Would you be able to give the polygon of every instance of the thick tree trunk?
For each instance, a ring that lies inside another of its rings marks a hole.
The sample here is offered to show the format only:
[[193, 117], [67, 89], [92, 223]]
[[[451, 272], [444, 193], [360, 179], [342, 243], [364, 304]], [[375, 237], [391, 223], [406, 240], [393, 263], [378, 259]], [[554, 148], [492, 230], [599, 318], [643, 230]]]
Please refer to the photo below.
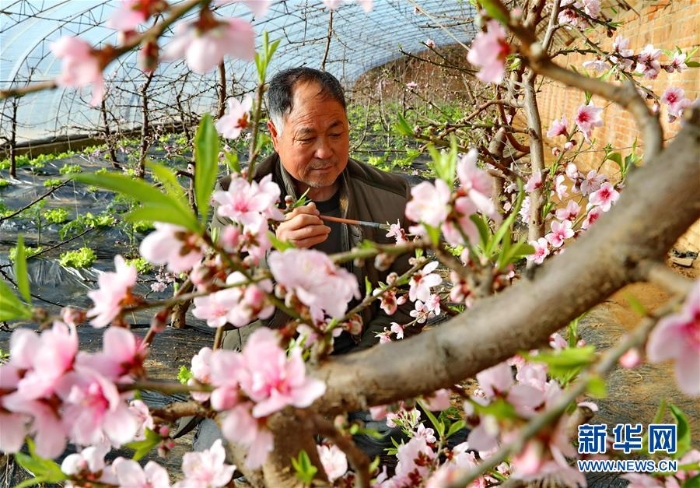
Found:
[[327, 393], [314, 404], [319, 412], [335, 413], [389, 403], [452, 385], [508, 358], [518, 351], [531, 349], [546, 343], [547, 337], [636, 278], [636, 264], [644, 260], [661, 260], [676, 241], [700, 216], [700, 108], [667, 149], [629, 176], [627, 187], [611, 211], [603, 216], [589, 231], [563, 253], [551, 259], [538, 269], [532, 279], [523, 280], [498, 295], [480, 300], [468, 311], [435, 329], [408, 340], [391, 343], [362, 352], [332, 359], [311, 373], [328, 383]]

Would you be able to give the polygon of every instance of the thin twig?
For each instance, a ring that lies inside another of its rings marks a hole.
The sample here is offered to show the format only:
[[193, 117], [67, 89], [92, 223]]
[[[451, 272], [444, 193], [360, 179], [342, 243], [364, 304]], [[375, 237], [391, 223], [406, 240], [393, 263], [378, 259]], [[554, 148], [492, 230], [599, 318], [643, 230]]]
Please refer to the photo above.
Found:
[[49, 190], [49, 191], [23, 207], [16, 211], [10, 214], [0, 218], [0, 223], [6, 220], [10, 219], [26, 210], [40, 201], [49, 196], [60, 188], [67, 184], [72, 180], [67, 180]]
[[354, 468], [357, 482], [356, 486], [364, 488], [369, 488], [371, 483], [370, 462], [366, 454], [349, 438], [338, 431], [335, 427], [332, 422], [320, 415], [316, 414], [312, 420], [316, 429], [319, 434], [328, 439], [346, 454], [351, 466]]

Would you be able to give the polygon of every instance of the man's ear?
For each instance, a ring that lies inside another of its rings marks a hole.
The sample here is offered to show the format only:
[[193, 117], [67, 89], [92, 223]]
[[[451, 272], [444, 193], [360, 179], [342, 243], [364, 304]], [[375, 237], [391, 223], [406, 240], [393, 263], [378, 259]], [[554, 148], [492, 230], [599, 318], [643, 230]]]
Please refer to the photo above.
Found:
[[276, 127], [272, 121], [273, 120], [268, 120], [267, 125], [273, 145], [273, 146], [277, 152], [279, 134]]

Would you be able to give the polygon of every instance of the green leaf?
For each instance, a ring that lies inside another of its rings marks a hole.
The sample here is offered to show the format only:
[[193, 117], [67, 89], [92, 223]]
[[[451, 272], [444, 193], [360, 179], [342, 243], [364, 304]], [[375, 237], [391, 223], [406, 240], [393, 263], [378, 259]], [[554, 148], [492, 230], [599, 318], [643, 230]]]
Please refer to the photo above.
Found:
[[440, 230], [437, 228], [423, 223], [423, 226], [426, 230], [429, 237], [430, 238], [433, 245], [437, 246], [439, 242], [440, 238]]
[[37, 455], [34, 449], [34, 444], [32, 440], [28, 438], [28, 443], [30, 455], [19, 452], [14, 454], [16, 462], [35, 476], [35, 480], [27, 480], [27, 482], [34, 481], [34, 483], [29, 483], [23, 486], [30, 486], [39, 483], [57, 483], [68, 478], [61, 470], [60, 466], [51, 459], [47, 459]]
[[0, 279], [0, 321], [6, 321], [22, 319], [30, 319], [32, 316], [31, 308], [19, 300], [10, 287], [6, 284], [4, 280]]
[[651, 423], [654, 424], [658, 424], [662, 423], [666, 411], [667, 405], [666, 398], [662, 398], [658, 409]]
[[208, 220], [208, 214], [210, 198], [216, 181], [218, 170], [219, 138], [210, 114], [205, 114], [200, 122], [195, 139], [195, 192], [197, 207], [201, 218], [204, 223]]
[[475, 402], [472, 402], [476, 413], [483, 415], [491, 415], [499, 419], [504, 420], [511, 419], [516, 417], [515, 407], [504, 399], [496, 399], [496, 400], [487, 405], [482, 405]]
[[692, 477], [684, 481], [681, 487], [682, 488], [700, 488], [700, 474], [697, 475]]
[[318, 469], [312, 464], [308, 455], [303, 449], [297, 459], [291, 457], [292, 464], [296, 475], [304, 484], [311, 484]]
[[481, 5], [486, 11], [490, 17], [497, 20], [503, 24], [507, 25], [509, 21], [509, 16], [507, 11], [500, 2], [492, 0], [480, 0]]
[[612, 152], [614, 153], [610, 153], [606, 154], [606, 160], [610, 160], [615, 162], [619, 167], [622, 170], [624, 170], [623, 162], [621, 154], [618, 152]]
[[461, 419], [451, 424], [447, 432], [446, 437], [448, 438], [450, 437], [460, 430], [466, 426], [466, 422], [465, 421]]
[[453, 186], [456, 175], [457, 157], [457, 141], [453, 134], [450, 141], [450, 147], [449, 151], [438, 151], [432, 144], [427, 146], [432, 159], [432, 163], [429, 166], [433, 169], [437, 177], [445, 181], [450, 188]]
[[283, 252], [288, 249], [293, 249], [296, 247], [289, 242], [278, 239], [274, 233], [268, 231], [268, 235], [272, 245], [277, 251]]
[[178, 373], [177, 378], [179, 382], [183, 384], [187, 384], [190, 379], [194, 377], [194, 375], [186, 366], [182, 365], [179, 370]]
[[440, 438], [444, 438], [445, 428], [445, 424], [437, 419], [433, 413], [428, 409], [424, 401], [418, 401], [422, 407], [422, 409], [426, 414], [428, 418], [437, 431]]
[[200, 225], [192, 213], [188, 211], [184, 212], [178, 207], [174, 207], [169, 204], [146, 203], [138, 207], [129, 212], [123, 219], [129, 222], [163, 222], [181, 226], [194, 232], [200, 232]]
[[226, 162], [229, 168], [233, 173], [240, 174], [241, 170], [238, 154], [236, 153], [226, 152], [224, 153], [226, 160]]
[[126, 447], [135, 451], [133, 458], [135, 461], [139, 461], [161, 442], [162, 437], [154, 432], [150, 428], [145, 428], [145, 439], [140, 441], [136, 441], [125, 444]]
[[148, 161], [147, 166], [153, 173], [158, 180], [163, 186], [166, 191], [166, 194], [181, 202], [183, 205], [187, 205], [187, 200], [184, 189], [177, 179], [176, 174], [171, 169], [166, 167], [163, 165]]
[[677, 424], [677, 450], [673, 457], [677, 459], [686, 454], [691, 448], [691, 430], [687, 418], [681, 409], [672, 404], [669, 404], [669, 409]]
[[[163, 193], [143, 180], [135, 179], [125, 175], [108, 173], [104, 174], [86, 174], [81, 173], [73, 176], [76, 181], [95, 186], [134, 198], [144, 204], [154, 204], [154, 208], [158, 208], [161, 212], [160, 216], [153, 215], [141, 220], [175, 223], [194, 231], [199, 231], [199, 225], [192, 212], [185, 203], [169, 195]], [[168, 214], [177, 214], [181, 218], [172, 217]]]
[[595, 346], [583, 346], [585, 347], [569, 348], [554, 352], [541, 352], [535, 356], [528, 353], [523, 353], [526, 358], [531, 361], [547, 364], [549, 373], [552, 377], [569, 379], [580, 371], [584, 367], [592, 363], [595, 359]]
[[31, 305], [31, 299], [30, 288], [27, 269], [27, 263], [24, 245], [24, 240], [21, 234], [18, 236], [17, 249], [14, 266], [15, 268], [15, 277], [17, 281], [17, 285], [20, 292], [25, 301]]
[[371, 282], [367, 276], [365, 276], [365, 295], [367, 296], [371, 296], [373, 288], [373, 286]]
[[696, 68], [700, 67], [700, 62], [694, 61], [686, 61], [685, 64], [689, 67]]
[[602, 377], [598, 376], [594, 376], [588, 381], [587, 388], [590, 395], [596, 398], [603, 398], [607, 397], [607, 386], [605, 381]]
[[470, 218], [477, 228], [479, 232], [480, 238], [480, 246], [482, 249], [486, 249], [489, 243], [491, 232], [485, 217], [480, 214], [471, 214]]
[[394, 126], [394, 130], [400, 135], [409, 137], [413, 136], [413, 128], [409, 124], [405, 118], [400, 114], [398, 114], [398, 122]]

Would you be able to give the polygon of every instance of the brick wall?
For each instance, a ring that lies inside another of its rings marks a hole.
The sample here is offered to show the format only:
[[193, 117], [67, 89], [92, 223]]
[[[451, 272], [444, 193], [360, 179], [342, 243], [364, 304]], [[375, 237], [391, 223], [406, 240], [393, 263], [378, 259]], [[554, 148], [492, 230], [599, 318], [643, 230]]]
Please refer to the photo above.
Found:
[[[615, 34], [630, 39], [630, 47], [637, 54], [648, 44], [653, 44], [657, 49], [670, 50], [680, 47], [684, 52], [700, 46], [700, 0], [640, 0], [635, 2], [627, 1], [634, 8], [613, 18], [622, 24]], [[593, 136], [596, 140], [596, 148], [582, 155], [582, 167], [600, 167], [603, 157], [602, 148], [608, 143], [615, 148], [630, 148], [637, 137], [641, 146], [642, 138], [635, 126], [633, 118], [623, 110], [594, 96], [593, 100], [596, 106], [604, 107], [604, 127], [594, 129]], [[571, 123], [578, 107], [585, 102], [584, 93], [545, 80], [538, 97], [538, 102], [545, 131], [551, 121], [565, 115]], [[681, 73], [667, 73], [663, 70], [656, 80], [643, 80], [644, 84], [660, 95], [670, 85], [680, 87], [691, 100], [700, 98], [700, 68], [691, 68]], [[678, 250], [700, 252], [700, 222], [697, 222], [675, 246]], [[565, 58], [561, 56], [555, 59], [560, 64], [583, 71], [582, 62], [594, 59], [593, 55], [568, 54]], [[672, 138], [680, 128], [680, 122], [668, 123], [665, 107], [661, 108], [661, 119], [666, 140]], [[595, 37], [605, 50], [611, 47], [614, 37], [608, 38], [604, 32], [598, 32]], [[609, 162], [602, 169], [614, 177], [616, 166]], [[700, 51], [693, 56], [694, 62], [700, 58]], [[696, 259], [694, 266], [700, 268], [700, 259]], [[622, 149], [622, 155], [628, 154], [629, 150]], [[669, 57], [663, 56], [661, 61], [667, 61]], [[570, 47], [578, 45], [575, 40]]]

